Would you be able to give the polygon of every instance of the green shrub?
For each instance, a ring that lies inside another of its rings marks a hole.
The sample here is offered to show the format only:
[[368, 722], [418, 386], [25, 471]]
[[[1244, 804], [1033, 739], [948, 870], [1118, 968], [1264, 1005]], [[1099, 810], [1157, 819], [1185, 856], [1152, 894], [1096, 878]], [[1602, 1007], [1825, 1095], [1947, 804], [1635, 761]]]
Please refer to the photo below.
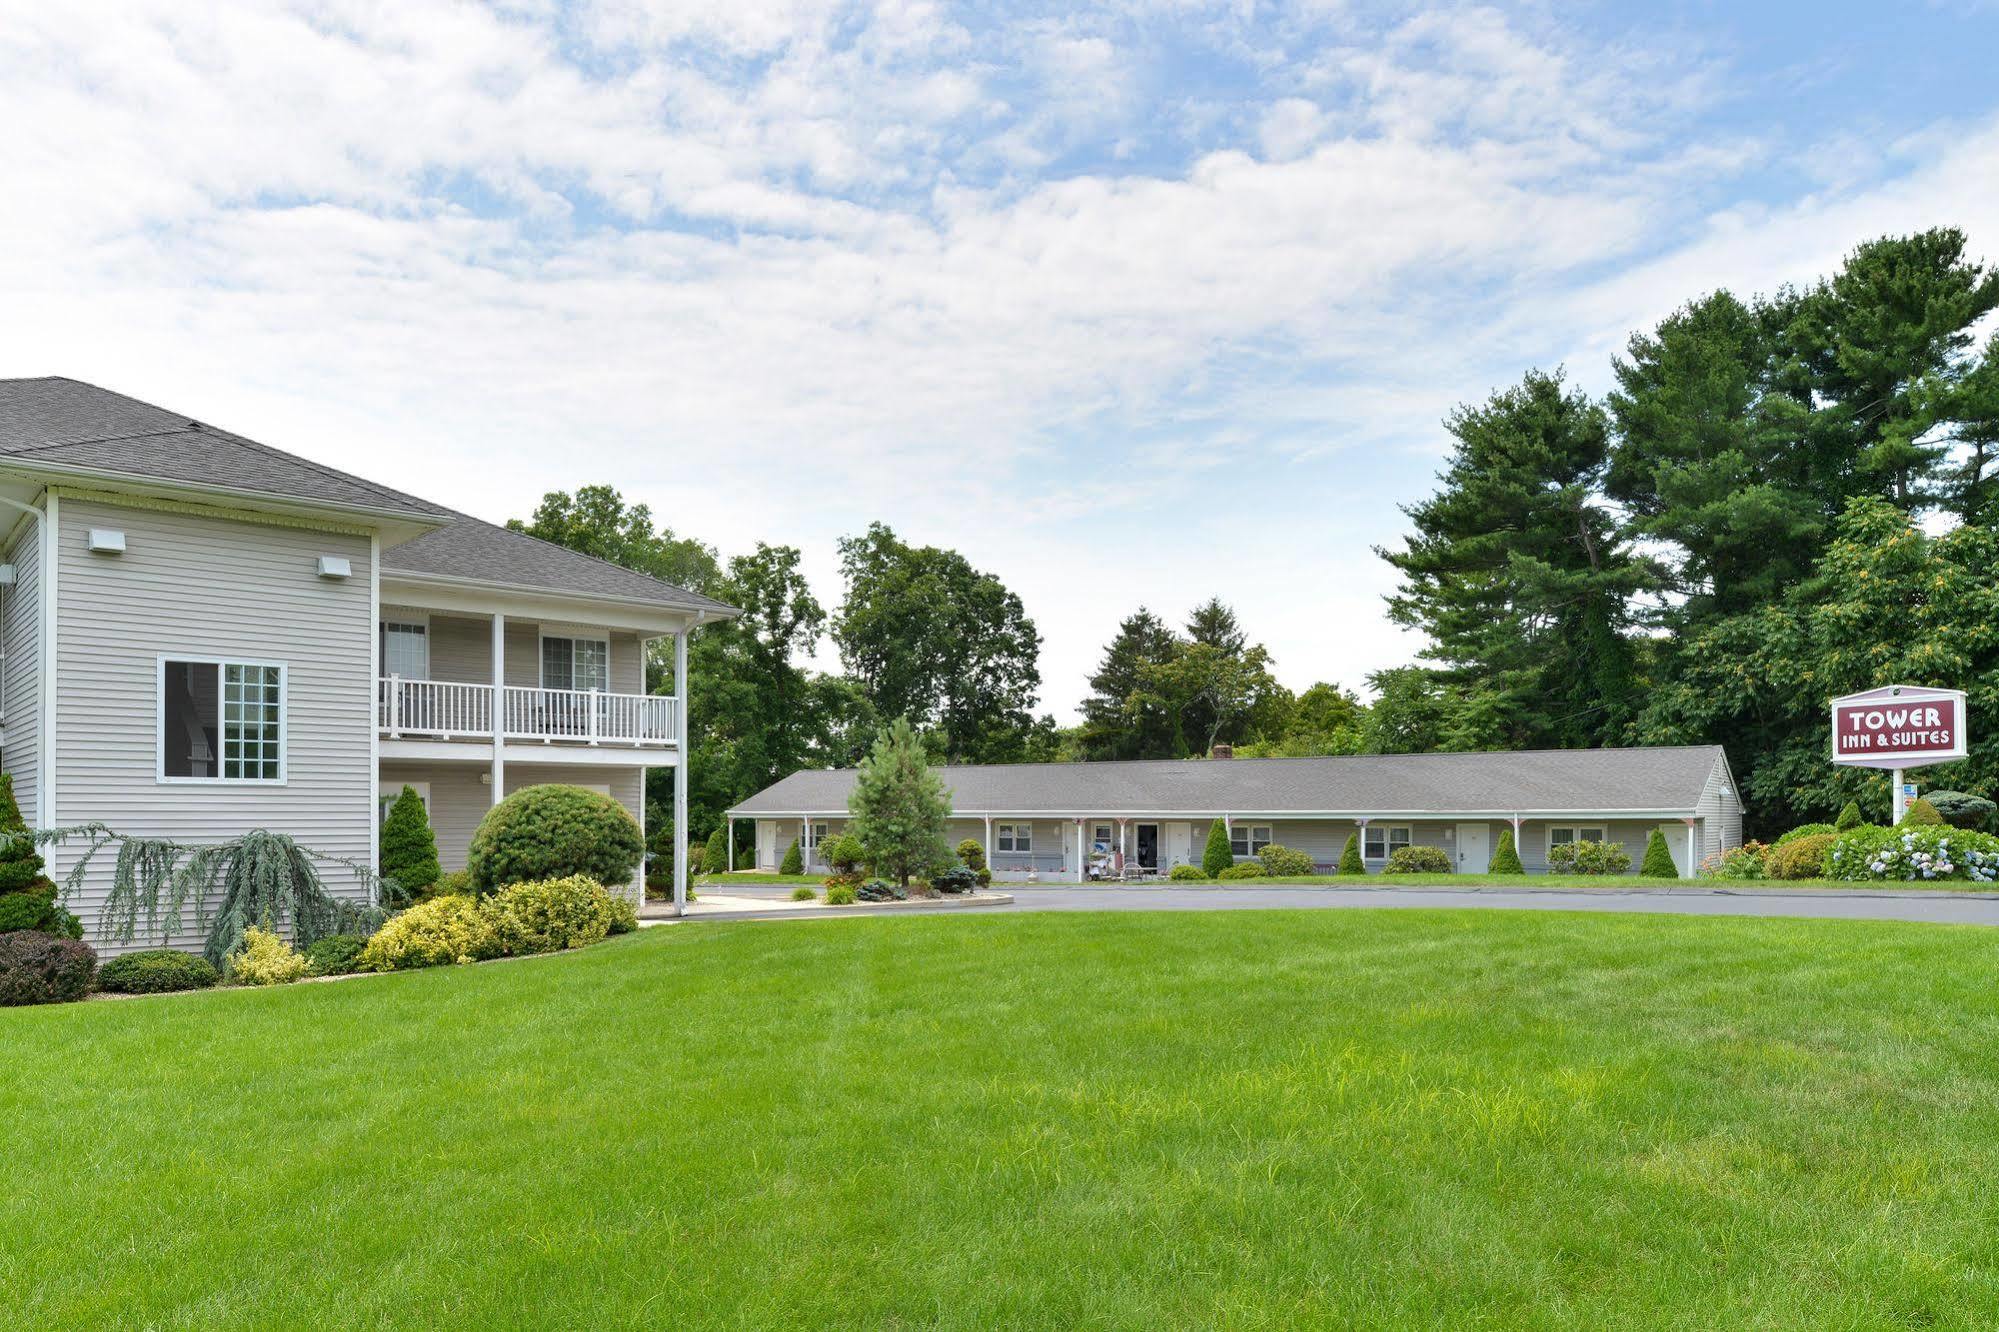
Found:
[[1168, 874], [1169, 881], [1182, 882], [1208, 882], [1208, 876], [1201, 867], [1191, 864], [1179, 864], [1172, 867]]
[[580, 787], [549, 784], [522, 788], [493, 807], [479, 825], [469, 848], [467, 868], [477, 892], [484, 895], [514, 883], [538, 882], [583, 876], [602, 884], [621, 885], [630, 882], [644, 852], [638, 824], [616, 800]]
[[1397, 849], [1389, 856], [1384, 870], [1385, 874], [1450, 874], [1453, 868], [1449, 857], [1439, 848], [1429, 846], [1411, 845]]
[[1209, 878], [1219, 879], [1223, 871], [1233, 866], [1234, 862], [1228, 830], [1222, 820], [1215, 820], [1211, 825], [1205, 844], [1202, 860], [1202, 867]]
[[1350, 835], [1338, 864], [1337, 873], [1342, 876], [1367, 874], [1361, 850], [1359, 832]]
[[405, 899], [413, 903], [429, 896], [442, 873], [435, 840], [423, 800], [411, 785], [404, 784], [381, 829], [379, 870], [383, 877], [395, 880]]
[[[614, 936], [636, 932], [639, 927], [638, 910], [633, 900], [622, 893], [604, 890], [607, 933]], [[694, 898], [690, 891], [689, 900]]]
[[39, 931], [23, 931], [0, 934], [0, 1007], [76, 1001], [86, 996], [96, 973], [96, 953], [82, 942]]
[[703, 868], [706, 863], [706, 857], [705, 846], [699, 842], [690, 842], [685, 850], [688, 870], [690, 877], [703, 873]]
[[1502, 875], [1525, 875], [1525, 869], [1520, 859], [1512, 829], [1508, 827], [1502, 830], [1488, 866], [1488, 873]]
[[1300, 877], [1313, 875], [1316, 865], [1309, 853], [1275, 844], [1265, 846], [1258, 858], [1267, 876], [1275, 877]]
[[1767, 878], [1766, 861], [1769, 849], [1762, 843], [1752, 840], [1740, 846], [1712, 854], [1704, 858], [1699, 869], [1699, 877], [1729, 880], [1751, 880]]
[[965, 866], [973, 871], [979, 887], [989, 886], [992, 878], [983, 847], [978, 840], [968, 838], [961, 841], [956, 848], [959, 859]]
[[793, 889], [790, 895], [790, 899], [795, 902], [812, 901], [818, 898], [818, 891], [808, 885], [799, 885]]
[[80, 931], [70, 933], [71, 916], [58, 905], [58, 886], [46, 876], [44, 858], [35, 846], [13, 792], [11, 774], [0, 774], [0, 833], [9, 839], [0, 849], [0, 932], [31, 931], [80, 938]]
[[1952, 880], [1991, 883], [1999, 880], [1999, 837], [1943, 825], [1922, 825], [1890, 829], [1861, 827], [1839, 835], [1826, 854], [1826, 876], [1845, 881], [1925, 881]]
[[1834, 830], [1842, 833], [1863, 825], [1864, 818], [1856, 801], [1849, 801], [1840, 811], [1834, 822]]
[[558, 951], [600, 942], [609, 931], [609, 895], [599, 883], [584, 876], [511, 884], [483, 902], [502, 953], [515, 956]]
[[348, 933], [327, 936], [315, 941], [304, 950], [307, 966], [307, 974], [315, 977], [350, 974], [358, 970], [358, 960], [367, 943], [367, 938], [363, 935]]
[[930, 887], [941, 893], [955, 895], [971, 893], [977, 890], [979, 883], [976, 872], [969, 867], [961, 864], [954, 864], [934, 873], [929, 880]]
[[851, 882], [828, 879], [824, 889], [824, 900], [828, 906], [853, 905], [857, 899], [857, 885]]
[[1765, 858], [1765, 873], [1771, 879], [1794, 880], [1816, 878], [1824, 875], [1827, 855], [1842, 834], [1829, 831], [1784, 839], [1772, 846]]
[[1679, 878], [1679, 869], [1673, 858], [1663, 830], [1655, 827], [1649, 835], [1640, 870], [1642, 876], [1657, 878]]
[[1551, 847], [1548, 855], [1549, 873], [1591, 875], [1623, 874], [1631, 868], [1630, 853], [1618, 843], [1578, 840]]
[[1245, 861], [1228, 867], [1215, 877], [1220, 881], [1237, 881], [1263, 878], [1267, 877], [1261, 864], [1255, 861]]
[[1794, 839], [1839, 831], [1830, 823], [1806, 823], [1797, 826], [1780, 835], [1771, 845], [1782, 846]]
[[856, 898], [862, 902], [882, 902], [907, 900], [908, 894], [904, 888], [893, 882], [878, 877], [866, 879], [856, 891]]
[[467, 895], [474, 895], [475, 891], [470, 874], [465, 869], [443, 873], [433, 886], [430, 896]]
[[391, 917], [369, 940], [357, 961], [359, 971], [390, 971], [482, 960], [500, 955], [500, 945], [492, 923], [477, 900], [466, 895], [438, 896]]
[[307, 959], [273, 930], [257, 926], [245, 928], [241, 949], [230, 955], [224, 974], [230, 984], [244, 986], [259, 986], [289, 984], [306, 976]]
[[1958, 828], [1979, 831], [1991, 831], [1995, 815], [1999, 808], [1992, 800], [1964, 792], [1938, 790], [1925, 797], [1947, 824]]
[[785, 875], [798, 875], [804, 873], [804, 865], [800, 842], [794, 837], [780, 861], [779, 872]]
[[1927, 799], [1919, 797], [1908, 806], [1900, 823], [1899, 827], [1947, 826], [1939, 811]]
[[213, 987], [220, 981], [220, 974], [206, 959], [198, 955], [171, 949], [153, 949], [123, 955], [103, 964], [98, 975], [98, 988], [111, 993], [141, 994], [175, 992]]
[[825, 856], [827, 863], [836, 874], [853, 875], [860, 869], [865, 860], [865, 850], [860, 840], [851, 833], [844, 833], [830, 840], [826, 847]]
[[728, 828], [726, 824], [716, 826], [709, 836], [704, 847], [701, 863], [704, 873], [717, 873], [726, 871], [729, 867], [727, 861], [729, 852], [727, 844]]

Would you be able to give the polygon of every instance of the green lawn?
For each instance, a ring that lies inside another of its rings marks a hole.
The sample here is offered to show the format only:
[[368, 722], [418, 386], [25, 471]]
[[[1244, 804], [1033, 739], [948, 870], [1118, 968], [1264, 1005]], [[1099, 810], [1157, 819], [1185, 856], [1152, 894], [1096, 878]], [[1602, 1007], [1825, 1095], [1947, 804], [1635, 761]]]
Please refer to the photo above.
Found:
[[[1675, 887], [1748, 891], [1826, 889], [1993, 891], [1993, 885], [1958, 881], [1861, 883], [1829, 880], [1730, 880], [1645, 877], [1636, 875], [1464, 874], [1434, 875], [1375, 875], [1364, 876], [1295, 876], [1233, 881], [1228, 886], [1253, 887], [1261, 885], [1367, 887], [1459, 886], [1549, 888], [1583, 888], [1620, 891], [1642, 888]], [[729, 886], [822, 885], [825, 875], [788, 875], [758, 871], [742, 871], [723, 876], [695, 876], [696, 888], [710, 888], [726, 895]], [[996, 891], [1023, 885], [1017, 880], [995, 880]], [[1062, 879], [1044, 876], [1039, 886], [1065, 886]], [[1158, 885], [1163, 879], [1140, 880], [1143, 885]], [[1176, 886], [1201, 886], [1199, 881]], [[1119, 886], [1111, 882], [1089, 886]]]
[[671, 926], [565, 956], [327, 984], [0, 1012], [0, 1111], [10, 1163], [0, 1209], [0, 1326], [1127, 1327], [1988, 1327], [1999, 1321], [1999, 933], [1967, 927], [1496, 912], [1324, 911], [964, 916]]

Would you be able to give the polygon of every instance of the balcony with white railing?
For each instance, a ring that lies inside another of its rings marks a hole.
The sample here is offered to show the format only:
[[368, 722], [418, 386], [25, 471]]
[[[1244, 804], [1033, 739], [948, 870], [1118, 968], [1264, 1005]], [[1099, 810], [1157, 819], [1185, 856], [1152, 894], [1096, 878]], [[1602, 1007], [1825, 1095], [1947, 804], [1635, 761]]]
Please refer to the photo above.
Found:
[[[677, 742], [679, 698], [667, 696], [623, 694], [600, 691], [505, 686], [499, 690], [500, 735], [504, 740], [534, 743], [653, 747], [671, 746]], [[492, 741], [495, 736], [495, 689], [491, 685], [390, 677], [378, 681], [378, 722], [385, 739]]]

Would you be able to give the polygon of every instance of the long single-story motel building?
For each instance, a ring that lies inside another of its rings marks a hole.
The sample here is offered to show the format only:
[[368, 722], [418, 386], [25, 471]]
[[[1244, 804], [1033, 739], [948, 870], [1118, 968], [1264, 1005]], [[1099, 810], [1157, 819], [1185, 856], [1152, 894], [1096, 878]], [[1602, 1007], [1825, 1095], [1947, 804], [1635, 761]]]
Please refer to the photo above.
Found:
[[[1164, 874], [1180, 863], [1200, 864], [1210, 823], [1224, 821], [1237, 859], [1250, 859], [1272, 842], [1307, 852], [1322, 871], [1334, 869], [1350, 836], [1357, 834], [1368, 872], [1380, 872], [1393, 850], [1410, 844], [1441, 847], [1461, 873], [1485, 873], [1501, 832], [1510, 827], [1526, 870], [1543, 872], [1551, 846], [1574, 840], [1612, 841], [1626, 846], [1637, 866], [1653, 828], [1663, 828], [1681, 875], [1691, 875], [1707, 855], [1742, 843], [1742, 810], [1735, 782], [1719, 745], [1586, 750], [1246, 759], [950, 766], [938, 769], [953, 802], [949, 841], [980, 840], [996, 877], [1072, 883], [1104, 872]], [[796, 772], [728, 810], [731, 842], [753, 835], [757, 869], [776, 870], [795, 839], [812, 870], [824, 869], [823, 845], [846, 827], [854, 769]]]

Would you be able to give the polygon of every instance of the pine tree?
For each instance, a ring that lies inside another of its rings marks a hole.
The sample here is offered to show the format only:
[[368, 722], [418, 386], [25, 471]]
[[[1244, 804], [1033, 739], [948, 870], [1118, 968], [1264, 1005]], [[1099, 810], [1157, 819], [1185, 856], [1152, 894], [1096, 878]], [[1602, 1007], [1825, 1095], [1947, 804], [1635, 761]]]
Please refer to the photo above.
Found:
[[702, 864], [704, 874], [719, 874], [727, 871], [731, 867], [726, 863], [729, 853], [727, 833], [727, 825], [723, 824], [716, 827], [708, 837], [703, 851]]
[[1179, 649], [1179, 642], [1164, 621], [1142, 606], [1136, 613], [1123, 620], [1088, 683], [1092, 693], [1082, 701], [1082, 747], [1085, 758], [1099, 760], [1170, 758], [1185, 755], [1177, 721], [1157, 700], [1141, 696], [1145, 670], [1171, 661]]
[[1835, 831], [1844, 832], [1862, 825], [1865, 820], [1856, 801], [1849, 801], [1840, 811], [1834, 823]]
[[379, 869], [384, 878], [393, 878], [409, 900], [421, 900], [436, 883], [442, 873], [435, 841], [423, 800], [412, 786], [405, 784], [393, 805], [381, 831]]
[[1663, 830], [1655, 827], [1650, 834], [1639, 872], [1643, 877], [1679, 878], [1679, 870], [1670, 852]]
[[793, 837], [782, 859], [779, 871], [782, 875], [793, 876], [803, 875], [804, 870], [803, 859], [799, 840]]
[[867, 759], [859, 766], [849, 802], [853, 832], [865, 849], [867, 861], [879, 873], [893, 877], [906, 889], [911, 878], [951, 862], [945, 835], [951, 809], [941, 778], [930, 769], [922, 744], [906, 717], [897, 719], [875, 743]]
[[1356, 832], [1349, 837], [1338, 865], [1338, 875], [1365, 875], [1366, 871], [1361, 852], [1359, 834]]
[[1205, 844], [1202, 865], [1204, 871], [1210, 879], [1218, 878], [1222, 871], [1232, 867], [1235, 863], [1228, 829], [1223, 820], [1215, 820], [1211, 825]]
[[1512, 828], [1502, 829], [1493, 857], [1488, 868], [1488, 873], [1504, 875], [1524, 875], [1525, 869], [1519, 856]]
[[11, 774], [0, 774], [0, 833], [15, 837], [0, 854], [0, 931], [53, 929], [67, 934], [72, 931], [61, 928], [59, 918], [72, 919], [55, 904], [57, 885], [46, 876], [44, 859], [30, 837], [13, 792]]

